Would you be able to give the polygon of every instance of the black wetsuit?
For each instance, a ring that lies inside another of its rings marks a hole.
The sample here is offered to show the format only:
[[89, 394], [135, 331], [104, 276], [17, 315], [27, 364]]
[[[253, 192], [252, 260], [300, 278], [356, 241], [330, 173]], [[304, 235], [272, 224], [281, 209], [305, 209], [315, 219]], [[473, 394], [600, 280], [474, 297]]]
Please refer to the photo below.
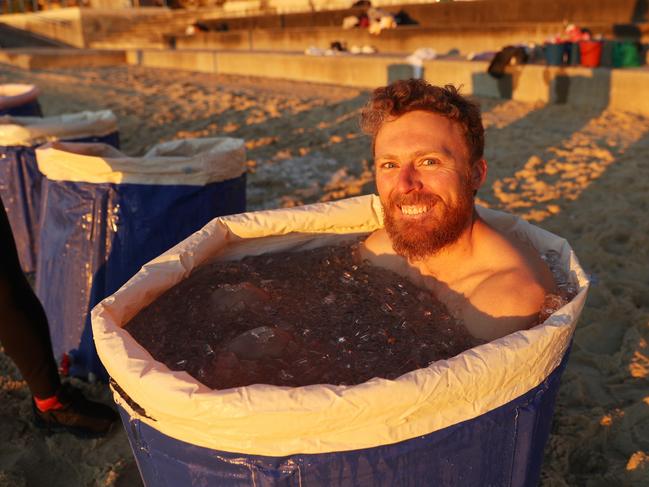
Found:
[[33, 395], [39, 398], [47, 398], [55, 395], [60, 386], [60, 381], [56, 363], [53, 354], [47, 318], [40, 302], [30, 286], [21, 269], [15, 243], [4, 207], [0, 198], [0, 341], [6, 354], [14, 361], [28, 385]]

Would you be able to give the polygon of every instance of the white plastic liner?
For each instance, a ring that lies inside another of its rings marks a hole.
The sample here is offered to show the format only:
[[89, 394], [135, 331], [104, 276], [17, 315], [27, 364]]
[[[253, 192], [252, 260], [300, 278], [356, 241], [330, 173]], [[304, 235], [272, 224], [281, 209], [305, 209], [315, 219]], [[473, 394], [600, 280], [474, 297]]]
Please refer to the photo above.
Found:
[[28, 117], [0, 116], [0, 146], [34, 146], [50, 141], [64, 139], [79, 139], [89, 137], [101, 137], [118, 131], [117, 119], [111, 110], [102, 110], [94, 112], [88, 111], [49, 117]]
[[162, 185], [202, 185], [240, 177], [245, 172], [245, 145], [242, 139], [219, 137], [178, 140], [162, 143], [155, 146], [142, 157], [130, 157], [109, 145], [100, 143], [51, 142], [36, 149], [37, 162], [40, 171], [51, 180], [96, 183], [124, 183]]
[[247, 213], [215, 219], [198, 232], [146, 265], [116, 293], [99, 304], [92, 310], [92, 325], [98, 353], [109, 373], [125, 392], [145, 410], [148, 417], [138, 415], [116, 393], [115, 398], [131, 415], [173, 438], [212, 449], [258, 455], [282, 456], [300, 453], [321, 453], [375, 447], [414, 438], [476, 417], [513, 400], [541, 383], [560, 362], [567, 348], [586, 297], [588, 281], [575, 255], [565, 240], [511, 215], [479, 207], [479, 214], [494, 227], [527, 240], [540, 251], [555, 250], [560, 253], [562, 263], [580, 289], [576, 298], [535, 328], [518, 332], [404, 375], [395, 380], [375, 379], [356, 386], [317, 385], [297, 388], [257, 385], [218, 391], [209, 389], [184, 372], [173, 372], [155, 360], [122, 328], [132, 316], [166, 290], [187, 277], [194, 268], [213, 259], [236, 259], [246, 255], [329, 244], [334, 240], [373, 231], [382, 225], [382, 210], [377, 196], [364, 196], [335, 202], [288, 209]]
[[0, 109], [7, 109], [22, 105], [32, 101], [36, 99], [40, 93], [40, 91], [35, 85], [25, 84], [0, 84]]

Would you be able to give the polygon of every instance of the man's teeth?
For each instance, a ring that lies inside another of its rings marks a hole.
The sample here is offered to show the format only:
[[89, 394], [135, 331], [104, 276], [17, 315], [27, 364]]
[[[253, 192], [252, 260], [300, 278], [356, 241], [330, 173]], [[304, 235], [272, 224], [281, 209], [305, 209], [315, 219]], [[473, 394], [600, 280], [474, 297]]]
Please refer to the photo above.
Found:
[[424, 213], [428, 211], [428, 207], [424, 205], [423, 206], [413, 205], [402, 205], [401, 208], [402, 213], [406, 215], [418, 215]]

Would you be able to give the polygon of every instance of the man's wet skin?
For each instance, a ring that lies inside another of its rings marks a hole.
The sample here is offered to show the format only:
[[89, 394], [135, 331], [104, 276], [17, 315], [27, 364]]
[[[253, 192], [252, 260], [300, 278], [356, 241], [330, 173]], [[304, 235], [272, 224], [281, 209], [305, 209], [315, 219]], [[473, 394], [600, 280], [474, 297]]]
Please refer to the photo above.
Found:
[[456, 317], [462, 320], [473, 335], [479, 339], [492, 340], [534, 325], [546, 294], [555, 290], [552, 275], [536, 251], [528, 245], [498, 232], [478, 216], [473, 207], [473, 194], [485, 181], [487, 170], [486, 160], [470, 161], [470, 152], [459, 124], [438, 114], [422, 111], [413, 111], [387, 121], [380, 128], [375, 139], [376, 184], [384, 210], [385, 228], [376, 231], [365, 241], [362, 256], [377, 265], [388, 267], [431, 289]]

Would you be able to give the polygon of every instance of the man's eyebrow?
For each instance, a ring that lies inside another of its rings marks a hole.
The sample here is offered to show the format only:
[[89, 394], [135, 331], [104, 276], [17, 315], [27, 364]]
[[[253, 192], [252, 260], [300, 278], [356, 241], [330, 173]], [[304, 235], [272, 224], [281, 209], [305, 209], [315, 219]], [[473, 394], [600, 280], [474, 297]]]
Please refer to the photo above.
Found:
[[[452, 157], [452, 152], [446, 147], [444, 146], [439, 149], [423, 150], [414, 152], [408, 155], [408, 158], [412, 159], [419, 158], [426, 155], [437, 154], [441, 154], [447, 157]], [[382, 154], [374, 159], [376, 160], [381, 160], [386, 159], [397, 160], [400, 158], [393, 154]]]
[[376, 160], [389, 159], [397, 159], [399, 158], [395, 155], [391, 154], [383, 154], [375, 158]]

